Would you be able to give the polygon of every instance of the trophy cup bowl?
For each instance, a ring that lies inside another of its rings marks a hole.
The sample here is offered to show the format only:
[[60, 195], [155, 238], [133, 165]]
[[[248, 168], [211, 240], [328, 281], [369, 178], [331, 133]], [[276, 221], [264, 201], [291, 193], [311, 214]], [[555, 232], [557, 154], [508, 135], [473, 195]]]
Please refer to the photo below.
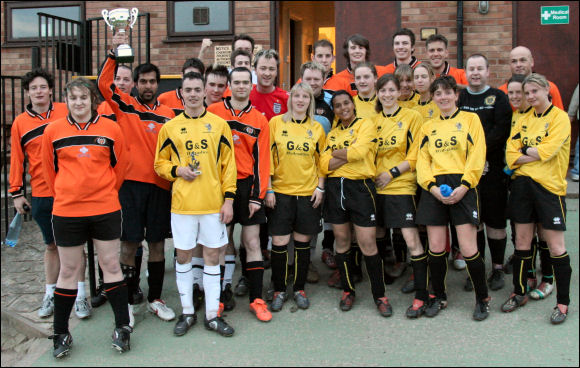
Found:
[[[109, 11], [103, 8], [102, 15], [105, 22], [113, 31], [114, 35], [118, 32], [125, 33], [128, 28], [133, 28], [133, 26], [137, 20], [138, 14], [138, 8], [132, 8], [131, 10], [124, 8], [120, 8]], [[127, 44], [120, 44], [115, 51], [115, 56], [118, 63], [132, 63], [134, 60], [134, 54], [132, 48]]]

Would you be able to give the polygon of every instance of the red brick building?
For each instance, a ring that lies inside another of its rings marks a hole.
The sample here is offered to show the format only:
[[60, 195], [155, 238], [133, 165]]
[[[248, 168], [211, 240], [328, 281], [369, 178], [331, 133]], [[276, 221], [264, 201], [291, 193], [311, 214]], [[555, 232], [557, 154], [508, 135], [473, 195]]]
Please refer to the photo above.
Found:
[[[311, 46], [320, 36], [334, 38], [337, 70], [341, 70], [345, 65], [342, 50], [343, 40], [352, 33], [361, 33], [371, 40], [372, 61], [381, 65], [389, 64], [393, 58], [391, 36], [396, 29], [403, 27], [411, 28], [417, 36], [415, 55], [420, 59], [425, 59], [425, 44], [421, 37], [421, 29], [434, 28], [450, 40], [450, 63], [455, 66], [469, 55], [478, 52], [488, 56], [491, 66], [491, 85], [501, 85], [510, 75], [508, 59], [510, 49], [516, 45], [526, 45], [534, 54], [536, 71], [545, 74], [559, 86], [566, 106], [578, 80], [578, 3], [570, 1], [559, 2], [507, 1], [430, 1], [359, 2], [321, 1], [227, 1], [223, 2], [155, 1], [56, 1], [48, 2], [2, 1], [1, 54], [2, 75], [22, 75], [31, 68], [35, 41], [19, 38], [18, 21], [27, 8], [69, 6], [72, 11], [58, 13], [65, 17], [75, 15], [80, 22], [101, 17], [101, 9], [129, 8], [136, 7], [150, 15], [150, 57], [161, 69], [163, 74], [178, 74], [185, 58], [197, 56], [203, 37], [209, 35], [215, 46], [229, 45], [233, 34], [246, 33], [253, 36], [259, 48], [277, 48], [281, 56], [280, 85], [288, 90], [297, 77], [297, 71], [301, 63], [310, 58]], [[546, 5], [569, 5], [569, 25], [540, 25], [540, 7]], [[96, 74], [97, 61], [106, 50], [102, 38], [106, 30], [101, 26], [99, 33], [93, 26], [92, 35], [92, 65], [88, 74]], [[210, 24], [191, 29], [191, 11], [200, 11], [198, 22]], [[463, 34], [462, 53], [458, 59], [458, 39]], [[216, 22], [216, 29], [202, 31], [212, 26]], [[208, 54], [210, 61], [214, 54], [212, 49]], [[462, 15], [463, 24], [457, 28]], [[39, 26], [29, 22], [30, 28]], [[133, 39], [133, 49], [138, 46]], [[140, 46], [145, 47], [143, 39]]]

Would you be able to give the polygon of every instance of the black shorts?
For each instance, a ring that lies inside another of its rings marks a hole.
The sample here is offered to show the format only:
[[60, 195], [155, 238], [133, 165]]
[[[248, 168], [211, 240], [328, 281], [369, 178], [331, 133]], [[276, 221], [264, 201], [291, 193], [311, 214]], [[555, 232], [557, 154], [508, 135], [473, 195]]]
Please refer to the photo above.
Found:
[[322, 204], [315, 208], [312, 207], [311, 196], [292, 196], [279, 193], [275, 193], [276, 204], [274, 209], [268, 211], [268, 226], [269, 234], [273, 236], [278, 236], [287, 235], [296, 232], [300, 234], [311, 235], [318, 234], [322, 229]]
[[[450, 223], [455, 226], [471, 223], [477, 226], [480, 224], [480, 215], [479, 196], [478, 189], [471, 188], [458, 203], [451, 205], [445, 205], [434, 197], [430, 192], [423, 190], [419, 204], [416, 223], [428, 226], [446, 226]], [[450, 174], [436, 176], [436, 185], [439, 186], [446, 184], [453, 188], [460, 186], [462, 174]]]
[[253, 177], [251, 176], [244, 179], [238, 179], [237, 181], [236, 194], [233, 205], [234, 215], [232, 221], [227, 225], [229, 226], [238, 223], [244, 226], [256, 225], [266, 223], [266, 215], [264, 205], [249, 219], [249, 202], [253, 181]]
[[344, 178], [337, 178], [333, 177], [327, 179], [326, 190], [326, 195], [324, 211], [324, 218], [326, 222], [333, 224], [344, 224], [350, 222], [358, 226], [365, 227], [372, 227], [376, 226], [376, 193], [374, 181], [371, 179], [352, 180]]
[[119, 239], [121, 235], [121, 228], [122, 216], [121, 211], [116, 211], [111, 213], [100, 215], [81, 217], [64, 217], [52, 215], [52, 225], [57, 246], [68, 247], [83, 245], [90, 239], [95, 239], [105, 241]]
[[481, 208], [481, 219], [486, 225], [496, 229], [504, 229], [507, 224], [507, 211], [508, 193], [509, 177], [500, 169], [490, 169], [487, 174], [482, 176], [478, 186], [480, 192]]
[[377, 194], [377, 202], [378, 206], [377, 215], [377, 222], [379, 226], [390, 228], [410, 228], [417, 227], [415, 222], [416, 218], [416, 200], [414, 195], [389, 195]]
[[171, 193], [153, 184], [128, 180], [124, 182], [119, 192], [119, 198], [123, 211], [123, 231], [121, 240], [130, 242], [139, 243], [145, 239], [149, 243], [162, 241], [169, 237], [171, 224]]
[[529, 177], [525, 176], [517, 176], [515, 180], [511, 183], [511, 189], [509, 201], [509, 211], [511, 222], [523, 224], [540, 222], [545, 229], [562, 231], [566, 231], [566, 208], [565, 197], [556, 195], [549, 191]]
[[54, 200], [53, 197], [32, 197], [31, 204], [31, 213], [32, 217], [38, 225], [41, 231], [45, 244], [51, 244], [55, 242], [53, 233], [52, 224], [52, 214], [53, 204]]

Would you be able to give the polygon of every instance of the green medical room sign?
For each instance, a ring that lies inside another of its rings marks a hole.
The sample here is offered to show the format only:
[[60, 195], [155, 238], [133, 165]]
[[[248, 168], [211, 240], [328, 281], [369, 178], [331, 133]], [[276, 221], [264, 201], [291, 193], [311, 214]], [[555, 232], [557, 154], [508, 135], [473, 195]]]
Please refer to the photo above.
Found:
[[565, 24], [569, 24], [570, 15], [569, 6], [542, 6], [540, 14], [541, 22], [542, 25]]

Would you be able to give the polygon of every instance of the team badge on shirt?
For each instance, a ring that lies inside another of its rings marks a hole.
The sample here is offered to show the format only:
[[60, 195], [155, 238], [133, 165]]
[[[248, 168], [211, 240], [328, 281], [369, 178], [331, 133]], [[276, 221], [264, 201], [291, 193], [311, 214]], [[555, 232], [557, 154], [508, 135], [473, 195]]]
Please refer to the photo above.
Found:
[[495, 95], [491, 95], [487, 97], [486, 97], [484, 101], [485, 105], [489, 106], [494, 105], [494, 104], [496, 100], [496, 96]]
[[95, 139], [95, 142], [100, 145], [105, 145], [106, 143], [106, 139], [103, 137], [99, 137]]
[[146, 131], [150, 133], [155, 133], [155, 124], [153, 123], [149, 123], [147, 126], [147, 127]]
[[398, 123], [397, 121], [397, 125], [399, 129], [402, 129], [403, 124], [400, 120]]
[[87, 147], [84, 146], [79, 149], [80, 153], [77, 157], [81, 158], [84, 157], [90, 157], [89, 150]]
[[354, 129], [350, 129], [349, 134], [352, 136], [354, 133]]
[[461, 131], [462, 127], [462, 124], [459, 122], [455, 125], [458, 131]]
[[275, 102], [273, 104], [273, 112], [276, 114], [280, 114], [282, 107], [281, 103]]
[[429, 109], [428, 112], [428, 116], [431, 118], [433, 114], [434, 110], [433, 112], [433, 109]]
[[208, 133], [210, 133], [212, 130], [212, 125], [208, 123], [208, 124], [205, 125], [206, 128]]
[[544, 130], [548, 130], [549, 126], [549, 123], [546, 123], [544, 129]]
[[311, 138], [313, 137], [313, 132], [309, 129], [308, 131], [307, 129], [307, 133], [310, 139]]
[[251, 127], [248, 126], [244, 128], [244, 130], [247, 134], [252, 135], [254, 131], [255, 130]]

